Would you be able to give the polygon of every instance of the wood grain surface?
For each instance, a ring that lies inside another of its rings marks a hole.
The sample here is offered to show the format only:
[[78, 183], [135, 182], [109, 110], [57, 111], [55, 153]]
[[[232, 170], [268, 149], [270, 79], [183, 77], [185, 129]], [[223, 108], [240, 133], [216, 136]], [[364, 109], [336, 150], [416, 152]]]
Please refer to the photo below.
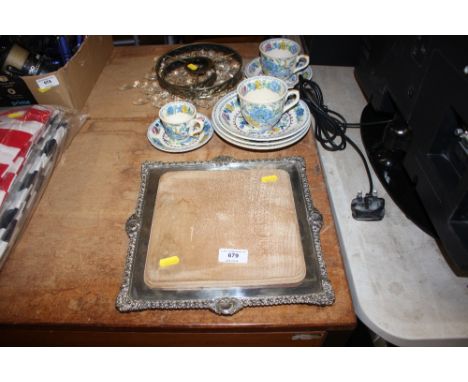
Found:
[[[151, 228], [145, 272], [145, 281], [151, 288], [168, 289], [193, 289], [207, 287], [244, 287], [296, 285], [304, 279], [306, 270], [290, 177], [286, 171], [278, 169], [250, 169], [252, 170], [167, 172], [160, 178]], [[246, 263], [226, 263], [218, 261], [219, 248], [229, 248], [247, 250], [248, 255]], [[181, 262], [167, 267], [161, 267], [159, 261], [176, 255]], [[262, 177], [277, 176], [276, 182], [262, 182]]]
[[[262, 153], [247, 151], [228, 144], [215, 135], [206, 146], [192, 152], [180, 154], [163, 153], [153, 148], [145, 137], [149, 123], [156, 118], [158, 110], [146, 105], [140, 106], [132, 105], [132, 93], [118, 91], [119, 84], [133, 80], [138, 73], [147, 71], [153, 62], [153, 57], [170, 48], [162, 47], [115, 48], [110, 64], [104, 70], [88, 100], [86, 111], [91, 118], [76, 136], [62, 157], [28, 226], [0, 272], [0, 328], [36, 327], [60, 329], [87, 328], [97, 331], [101, 329], [162, 332], [170, 330], [187, 331], [236, 331], [351, 330], [356, 322], [321, 167], [312, 133], [308, 133], [300, 142], [286, 149]], [[299, 305], [247, 308], [230, 317], [219, 316], [204, 310], [178, 311], [149, 311], [120, 314], [115, 307], [115, 300], [121, 285], [128, 246], [128, 240], [124, 230], [126, 219], [134, 212], [140, 181], [140, 166], [143, 161], [175, 161], [210, 160], [222, 154], [239, 159], [277, 158], [296, 155], [304, 157], [307, 167], [307, 175], [314, 204], [322, 213], [324, 221], [320, 236], [329, 277], [336, 293], [335, 304], [325, 307]], [[232, 45], [245, 57], [257, 56], [257, 44]], [[339, 76], [341, 68], [324, 68]]]

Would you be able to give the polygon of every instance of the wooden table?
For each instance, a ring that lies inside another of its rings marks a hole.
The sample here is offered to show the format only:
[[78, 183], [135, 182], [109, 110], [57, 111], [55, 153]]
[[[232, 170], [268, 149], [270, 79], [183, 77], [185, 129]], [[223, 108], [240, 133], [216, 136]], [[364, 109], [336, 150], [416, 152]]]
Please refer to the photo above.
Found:
[[[167, 154], [154, 149], [146, 139], [147, 126], [158, 113], [152, 105], [133, 105], [131, 101], [137, 97], [136, 90], [118, 91], [121, 85], [143, 77], [151, 68], [154, 57], [168, 50], [169, 46], [116, 48], [89, 98], [84, 111], [91, 116], [64, 153], [28, 226], [0, 272], [0, 344], [141, 345], [313, 345], [344, 343], [356, 323], [321, 167], [312, 133], [308, 133], [298, 144], [286, 149], [264, 153], [252, 152], [235, 147], [214, 136], [206, 146], [192, 152], [181, 154]], [[336, 293], [336, 303], [329, 307], [295, 305], [261, 308], [247, 308], [230, 317], [218, 316], [209, 311], [150, 311], [120, 314], [115, 307], [115, 300], [121, 284], [128, 243], [124, 227], [126, 220], [135, 208], [140, 179], [140, 164], [146, 160], [171, 161], [210, 160], [221, 155], [228, 155], [238, 159], [257, 158], [274, 158], [295, 155], [305, 157], [313, 201], [324, 217], [321, 240], [329, 276]], [[245, 59], [257, 55], [257, 44], [232, 44]]]

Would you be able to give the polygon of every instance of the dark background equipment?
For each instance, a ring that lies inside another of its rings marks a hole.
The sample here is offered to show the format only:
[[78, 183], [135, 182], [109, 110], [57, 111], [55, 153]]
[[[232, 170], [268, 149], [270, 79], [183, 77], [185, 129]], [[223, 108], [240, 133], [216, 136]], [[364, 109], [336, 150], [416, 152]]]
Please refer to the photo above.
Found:
[[359, 62], [355, 69], [355, 75], [369, 103], [362, 113], [361, 123], [366, 123], [392, 119], [388, 124], [361, 127], [361, 136], [370, 161], [377, 175], [391, 197], [407, 216], [423, 230], [437, 239], [442, 251], [456, 274], [465, 276], [468, 272], [468, 48], [468, 38], [464, 37], [367, 37], [362, 39]]
[[368, 157], [376, 174], [388, 193], [406, 216], [424, 231], [436, 239], [442, 252], [455, 274], [462, 276], [468, 275], [468, 51], [468, 37], [403, 36], [303, 36], [303, 45], [310, 58], [311, 64], [324, 65], [354, 66], [356, 78], [368, 102], [362, 113], [360, 124], [362, 140]]

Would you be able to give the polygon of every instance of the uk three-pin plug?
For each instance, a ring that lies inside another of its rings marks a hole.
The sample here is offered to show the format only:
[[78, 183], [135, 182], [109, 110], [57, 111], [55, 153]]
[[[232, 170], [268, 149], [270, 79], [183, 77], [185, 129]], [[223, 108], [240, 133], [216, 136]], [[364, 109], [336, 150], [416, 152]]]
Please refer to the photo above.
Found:
[[364, 221], [377, 221], [382, 220], [385, 214], [385, 200], [378, 197], [375, 191], [371, 194], [367, 193], [364, 197], [361, 191], [358, 193], [357, 197], [352, 200], [351, 205], [352, 215], [355, 220]]

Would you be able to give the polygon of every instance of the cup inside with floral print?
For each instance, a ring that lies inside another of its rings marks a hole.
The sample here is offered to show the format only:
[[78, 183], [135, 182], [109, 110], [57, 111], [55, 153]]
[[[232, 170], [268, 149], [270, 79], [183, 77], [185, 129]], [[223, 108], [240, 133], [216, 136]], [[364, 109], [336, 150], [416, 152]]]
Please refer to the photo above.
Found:
[[165, 131], [168, 136], [173, 139], [184, 139], [199, 134], [203, 129], [204, 124], [202, 119], [197, 118], [197, 111], [195, 106], [189, 102], [181, 101], [177, 101], [168, 103], [161, 108], [159, 112], [159, 117], [163, 125]]
[[299, 44], [292, 40], [283, 38], [274, 38], [262, 42], [259, 47], [260, 53], [260, 59], [262, 70], [265, 75], [268, 75], [283, 79], [287, 79], [294, 74], [302, 70], [306, 69], [309, 64], [309, 56], [301, 54], [301, 48]]
[[288, 86], [283, 80], [269, 76], [257, 76], [246, 79], [237, 86], [237, 91], [242, 115], [248, 124], [252, 126], [257, 132], [264, 132], [276, 125], [284, 113], [296, 106], [300, 98], [299, 91], [295, 90], [288, 90]]

